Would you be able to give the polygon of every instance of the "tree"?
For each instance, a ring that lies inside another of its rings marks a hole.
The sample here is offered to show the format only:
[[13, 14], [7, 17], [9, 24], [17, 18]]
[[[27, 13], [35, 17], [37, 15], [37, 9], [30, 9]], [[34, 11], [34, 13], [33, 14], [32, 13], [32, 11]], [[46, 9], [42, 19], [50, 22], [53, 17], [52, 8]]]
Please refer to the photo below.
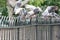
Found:
[[30, 0], [29, 4], [36, 6], [43, 6], [40, 4], [43, 4], [45, 0]]
[[6, 7], [6, 0], [0, 0], [0, 7]]
[[8, 15], [6, 5], [6, 0], [0, 0], [0, 13], [1, 11], [3, 16], [7, 16]]

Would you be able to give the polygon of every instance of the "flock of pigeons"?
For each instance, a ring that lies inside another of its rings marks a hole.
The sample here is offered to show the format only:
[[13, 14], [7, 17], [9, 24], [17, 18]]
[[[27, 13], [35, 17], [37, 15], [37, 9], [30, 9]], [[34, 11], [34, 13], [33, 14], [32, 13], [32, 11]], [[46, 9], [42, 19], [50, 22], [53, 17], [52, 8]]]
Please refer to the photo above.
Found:
[[48, 6], [44, 12], [43, 11], [40, 7], [36, 7], [32, 5], [26, 4], [21, 7], [20, 8], [21, 2], [20, 0], [18, 1], [17, 1], [15, 6], [14, 9], [14, 14], [16, 15], [17, 14], [23, 19], [37, 17], [35, 16], [41, 12], [42, 14], [42, 18], [46, 18], [51, 16], [52, 17], [59, 18], [60, 16], [55, 12], [58, 10], [58, 6]]
[[[15, 6], [13, 11], [14, 11], [14, 13], [16, 15], [18, 14], [17, 18], [20, 19], [20, 21], [26, 20], [26, 19], [29, 19], [29, 20], [26, 21], [30, 21], [30, 19], [36, 18], [37, 17], [37, 14], [42, 13], [41, 18], [48, 19], [49, 17], [54, 17], [59, 19], [60, 16], [57, 14], [58, 6], [48, 6], [44, 12], [43, 11], [40, 7], [36, 7], [37, 6], [29, 5], [29, 4], [26, 4], [21, 6], [21, 3], [22, 1], [21, 0], [18, 0], [16, 3], [15, 7]], [[12, 18], [13, 20], [10, 20], [10, 22], [8, 21], [7, 23], [9, 22], [11, 24], [13, 25], [14, 24], [15, 20]], [[4, 17], [2, 19], [4, 20]], [[19, 22], [19, 20], [17, 22]], [[2, 24], [3, 24], [3, 21]], [[6, 18], [5, 19], [6, 19]], [[16, 18], [15, 18], [16, 19]], [[8, 20], [8, 19], [7, 19]], [[0, 23], [1, 23], [1, 22]]]

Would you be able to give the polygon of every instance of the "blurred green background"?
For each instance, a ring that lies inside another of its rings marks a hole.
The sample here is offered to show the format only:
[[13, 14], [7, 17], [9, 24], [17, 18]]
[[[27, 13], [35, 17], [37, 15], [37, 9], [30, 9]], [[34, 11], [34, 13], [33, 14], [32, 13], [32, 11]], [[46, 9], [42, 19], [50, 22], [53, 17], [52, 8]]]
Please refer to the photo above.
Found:
[[8, 14], [7, 10], [6, 5], [7, 0], [0, 0], [0, 12], [1, 12], [3, 16], [7, 16]]
[[[55, 6], [53, 5], [57, 5], [59, 8], [59, 12], [58, 13], [60, 16], [60, 0], [31, 0], [29, 1], [31, 2], [27, 3], [35, 6], [39, 6], [44, 10], [45, 10], [47, 6], [51, 5]], [[7, 16], [8, 15], [6, 5], [6, 0], [0, 0], [0, 13], [1, 11], [3, 16]]]

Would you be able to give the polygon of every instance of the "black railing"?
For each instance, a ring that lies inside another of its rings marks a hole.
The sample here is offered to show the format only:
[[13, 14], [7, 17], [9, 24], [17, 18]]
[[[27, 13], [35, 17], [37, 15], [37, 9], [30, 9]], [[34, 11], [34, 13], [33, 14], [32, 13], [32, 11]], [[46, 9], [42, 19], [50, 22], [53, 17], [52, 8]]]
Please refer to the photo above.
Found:
[[50, 17], [49, 19], [49, 16], [46, 20], [46, 18], [38, 17], [30, 19], [25, 19], [23, 20], [19, 17], [12, 17], [9, 21], [9, 17], [1, 16], [0, 19], [0, 26], [17, 26], [26, 25], [30, 25], [43, 24], [60, 24], [60, 18], [52, 18]]

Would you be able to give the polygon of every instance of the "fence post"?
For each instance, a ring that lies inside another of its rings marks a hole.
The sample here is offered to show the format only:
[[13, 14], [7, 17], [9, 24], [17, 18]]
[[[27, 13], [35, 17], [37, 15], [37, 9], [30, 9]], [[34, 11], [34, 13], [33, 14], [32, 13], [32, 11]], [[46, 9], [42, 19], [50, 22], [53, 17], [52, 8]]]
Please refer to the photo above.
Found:
[[[50, 40], [52, 40], [52, 25], [50, 25], [50, 28], [49, 26], [50, 30]], [[52, 23], [52, 17], [50, 15], [50, 24]]]
[[37, 26], [38, 22], [38, 16], [37, 14], [36, 21], [36, 26], [35, 24], [36, 28], [36, 40], [38, 40], [37, 37], [38, 31], [37, 33], [38, 29], [37, 31], [38, 24]]
[[19, 40], [19, 28], [17, 28], [17, 32], [18, 30], [17, 35], [17, 40]]

